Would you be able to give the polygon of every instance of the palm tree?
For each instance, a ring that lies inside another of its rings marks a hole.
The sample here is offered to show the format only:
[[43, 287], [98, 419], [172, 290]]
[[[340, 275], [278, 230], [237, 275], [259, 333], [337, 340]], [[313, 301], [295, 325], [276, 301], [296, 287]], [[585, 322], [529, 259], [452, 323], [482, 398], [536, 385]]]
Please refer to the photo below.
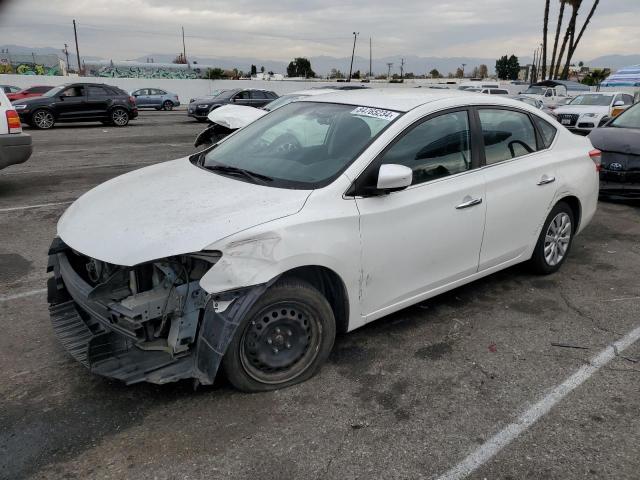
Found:
[[[564, 55], [565, 50], [570, 40], [573, 40], [578, 11], [583, 0], [565, 0], [572, 8], [572, 14], [569, 23], [567, 27], [559, 55], [558, 54], [557, 62], [555, 67], [554, 78], [558, 78], [561, 62]], [[571, 47], [571, 44], [568, 45]]]
[[558, 22], [557, 24], [555, 38], [553, 51], [550, 68], [549, 69], [549, 76], [551, 80], [555, 78], [554, 72], [555, 72], [554, 66], [555, 68], [557, 50], [558, 46], [559, 38], [563, 20], [564, 11], [566, 3], [566, 0], [560, 0], [560, 10], [558, 16]]
[[[568, 51], [566, 63], [563, 71], [562, 78], [566, 79], [568, 76], [568, 72], [571, 61], [581, 39], [596, 10], [600, 0], [594, 0], [592, 7], [583, 25], [577, 38], [573, 42], [573, 31], [570, 47]], [[575, 30], [575, 23], [574, 28]]]
[[549, 18], [550, 0], [546, 0], [545, 3], [544, 21], [543, 26], [543, 46], [542, 67], [541, 74], [542, 80], [546, 80], [547, 60], [547, 44], [548, 24]]

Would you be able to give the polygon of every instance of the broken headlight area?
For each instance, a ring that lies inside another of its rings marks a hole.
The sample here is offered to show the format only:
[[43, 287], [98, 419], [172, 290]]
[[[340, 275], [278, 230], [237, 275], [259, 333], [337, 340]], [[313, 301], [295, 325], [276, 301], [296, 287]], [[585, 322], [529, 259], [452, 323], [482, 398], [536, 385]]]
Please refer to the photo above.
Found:
[[[199, 285], [199, 280], [221, 257], [221, 252], [207, 251], [167, 258], [131, 267], [114, 265], [87, 257], [69, 248], [58, 239], [51, 247], [49, 259], [49, 270], [54, 273], [48, 284], [51, 320], [57, 335], [67, 350], [79, 361], [97, 373], [134, 383], [145, 380], [161, 383], [191, 376], [193, 360], [181, 361], [193, 353], [198, 331], [209, 296]], [[149, 372], [156, 372], [156, 378]]]

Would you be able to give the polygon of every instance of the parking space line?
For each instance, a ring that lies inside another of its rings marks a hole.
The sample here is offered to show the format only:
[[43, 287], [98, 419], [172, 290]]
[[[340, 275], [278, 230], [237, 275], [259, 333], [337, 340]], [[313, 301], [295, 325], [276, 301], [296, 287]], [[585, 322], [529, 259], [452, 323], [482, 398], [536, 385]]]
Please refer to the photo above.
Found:
[[58, 202], [25, 206], [15, 207], [0, 209], [0, 213], [5, 213], [14, 211], [18, 211], [31, 209], [42, 208], [52, 206], [67, 205], [73, 203], [74, 200], [70, 200], [72, 201]]
[[39, 289], [23, 292], [17, 294], [9, 295], [0, 295], [0, 302], [4, 302], [18, 299], [36, 295], [46, 292], [48, 290], [45, 288]]
[[471, 453], [458, 464], [438, 478], [438, 480], [461, 480], [486, 463], [499, 452], [546, 414], [558, 403], [571, 392], [586, 381], [595, 373], [630, 346], [640, 339], [640, 325], [602, 351], [598, 355], [591, 359], [589, 364], [584, 366], [579, 369], [535, 404], [523, 412], [516, 421], [508, 425]]

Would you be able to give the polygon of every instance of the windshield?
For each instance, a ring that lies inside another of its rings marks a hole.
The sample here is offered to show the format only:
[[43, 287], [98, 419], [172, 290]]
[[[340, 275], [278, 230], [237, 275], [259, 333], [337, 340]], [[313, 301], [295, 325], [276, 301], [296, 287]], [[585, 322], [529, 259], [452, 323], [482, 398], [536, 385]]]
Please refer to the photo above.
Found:
[[263, 107], [264, 110], [271, 111], [288, 104], [294, 101], [308, 96], [303, 94], [299, 95], [293, 94], [288, 95], [284, 95], [275, 100], [274, 100]]
[[609, 106], [613, 98], [613, 95], [595, 94], [590, 95], [579, 95], [574, 98], [568, 105], [589, 106]]
[[640, 112], [639, 103], [624, 112], [614, 119], [609, 125], [609, 126], [621, 128], [627, 128], [640, 129]]
[[524, 93], [526, 94], [543, 95], [545, 94], [546, 88], [538, 86], [530, 86]]
[[276, 187], [310, 189], [326, 185], [339, 175], [374, 139], [401, 114], [394, 111], [349, 105], [302, 101], [288, 104], [270, 113], [241, 129], [206, 153], [202, 162], [202, 166], [224, 174], [220, 166], [231, 167], [270, 178], [265, 184]]
[[42, 95], [44, 97], [51, 97], [55, 96], [59, 94], [65, 89], [68, 87], [66, 85], [62, 85], [54, 88], [50, 90]]

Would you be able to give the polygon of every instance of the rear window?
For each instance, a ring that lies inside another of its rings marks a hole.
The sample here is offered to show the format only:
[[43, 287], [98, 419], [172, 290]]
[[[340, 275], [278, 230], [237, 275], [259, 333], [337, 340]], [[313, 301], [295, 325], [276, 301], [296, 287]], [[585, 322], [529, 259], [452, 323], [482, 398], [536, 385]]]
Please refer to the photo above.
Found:
[[535, 123], [542, 137], [543, 145], [545, 149], [550, 147], [555, 137], [557, 132], [556, 128], [544, 120], [532, 114]]

